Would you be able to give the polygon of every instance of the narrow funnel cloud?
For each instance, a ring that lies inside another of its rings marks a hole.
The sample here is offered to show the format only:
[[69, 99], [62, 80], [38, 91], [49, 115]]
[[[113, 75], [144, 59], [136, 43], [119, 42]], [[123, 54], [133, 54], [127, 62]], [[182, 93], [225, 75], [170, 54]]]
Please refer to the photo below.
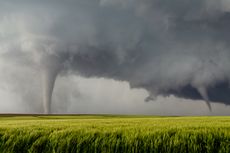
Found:
[[210, 111], [212, 110], [210, 102], [207, 91], [204, 87], [201, 87], [197, 89], [200, 94], [205, 101]]
[[42, 83], [43, 97], [43, 103], [44, 113], [46, 114], [50, 114], [51, 112], [51, 108], [52, 96], [53, 90], [55, 83], [56, 78], [61, 67], [59, 58], [55, 55], [45, 55], [42, 60], [42, 70], [41, 68], [42, 76]]

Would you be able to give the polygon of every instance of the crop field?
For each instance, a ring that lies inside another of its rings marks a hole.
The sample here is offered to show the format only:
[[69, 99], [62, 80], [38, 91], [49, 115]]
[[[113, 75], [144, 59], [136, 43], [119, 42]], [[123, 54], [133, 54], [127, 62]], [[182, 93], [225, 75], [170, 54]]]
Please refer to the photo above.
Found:
[[7, 153], [13, 152], [18, 153], [24, 152], [39, 153], [43, 152], [60, 153], [72, 152], [83, 153], [99, 152], [106, 153], [130, 153], [134, 152], [143, 153], [160, 153], [158, 152], [167, 153], [173, 152], [178, 153], [183, 153], [187, 152], [192, 153], [221, 153], [230, 153], [230, 117], [169, 117], [147, 116], [133, 116], [99, 115], [79, 115], [61, 116], [53, 115], [49, 116], [39, 115], [22, 115], [18, 116], [14, 115], [2, 115], [0, 118], [0, 152]]

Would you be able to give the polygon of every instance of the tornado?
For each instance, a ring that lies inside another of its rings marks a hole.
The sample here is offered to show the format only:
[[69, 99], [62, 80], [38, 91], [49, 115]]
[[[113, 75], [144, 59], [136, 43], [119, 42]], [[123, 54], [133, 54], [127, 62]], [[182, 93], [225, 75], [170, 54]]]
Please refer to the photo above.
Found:
[[[201, 100], [205, 102], [210, 110], [213, 103], [218, 103], [230, 105], [230, 33], [229, 29], [230, 25], [230, 4], [225, 0], [200, 0], [188, 1], [180, 0], [173, 2], [170, 0], [146, 0], [142, 1], [134, 0], [100, 0], [96, 1], [86, 0], [77, 0], [64, 2], [60, 0], [45, 3], [40, 1], [34, 2], [30, 2], [26, 0], [22, 0], [16, 6], [16, 2], [0, 1], [0, 56], [2, 65], [9, 65], [1, 73], [5, 73], [5, 70], [15, 72], [19, 71], [18, 67], [22, 68], [27, 67], [28, 71], [37, 71], [37, 67], [41, 68], [42, 88], [42, 103], [44, 107], [44, 113], [51, 113], [52, 94], [55, 86], [55, 81], [60, 71], [63, 76], [74, 75], [80, 76], [84, 78], [102, 78], [125, 82], [129, 84], [131, 88], [140, 88], [146, 90], [149, 95], [145, 100], [148, 101], [154, 101], [158, 96], [165, 97], [173, 96], [184, 99], [189, 99], [193, 102]], [[19, 82], [21, 86], [28, 82]]]
[[42, 67], [41, 65], [42, 85], [42, 94], [43, 106], [44, 114], [49, 114], [51, 113], [51, 109], [52, 95], [56, 79], [61, 67], [60, 60], [57, 55], [44, 55], [46, 56], [42, 58], [41, 63]]

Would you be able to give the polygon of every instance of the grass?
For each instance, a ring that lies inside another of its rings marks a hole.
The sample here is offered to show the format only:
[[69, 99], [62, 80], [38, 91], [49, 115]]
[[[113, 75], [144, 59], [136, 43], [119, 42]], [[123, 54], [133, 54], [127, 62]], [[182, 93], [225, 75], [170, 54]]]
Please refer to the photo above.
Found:
[[210, 152], [230, 153], [230, 117], [169, 117], [147, 116], [132, 116], [100, 115], [94, 115], [50, 116], [18, 116], [6, 115], [0, 117], [0, 152], [9, 153], [13, 152], [17, 153], [24, 152], [38, 153], [43, 152], [61, 153], [66, 152], [71, 152], [88, 153], [92, 152], [115, 153], [135, 152], [146, 153], [151, 152], [156, 153], [175, 152], [177, 153], [192, 152], [212, 153]]

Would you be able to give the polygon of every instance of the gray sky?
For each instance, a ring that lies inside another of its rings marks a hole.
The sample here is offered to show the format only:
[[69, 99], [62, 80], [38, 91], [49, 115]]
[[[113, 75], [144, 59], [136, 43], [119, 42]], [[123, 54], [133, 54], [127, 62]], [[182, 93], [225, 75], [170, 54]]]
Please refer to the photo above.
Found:
[[[58, 113], [109, 113], [132, 114], [181, 115], [230, 115], [230, 90], [229, 86], [230, 74], [230, 45], [229, 47], [230, 5], [228, 0], [128, 0], [68, 0], [64, 2], [60, 0], [37, 1], [22, 0], [16, 1], [12, 0], [6, 1], [0, 0], [0, 112], [43, 113], [42, 101], [49, 101], [53, 87], [52, 80], [56, 82], [54, 88], [51, 112]], [[208, 105], [211, 105], [212, 112], [209, 111]]]

